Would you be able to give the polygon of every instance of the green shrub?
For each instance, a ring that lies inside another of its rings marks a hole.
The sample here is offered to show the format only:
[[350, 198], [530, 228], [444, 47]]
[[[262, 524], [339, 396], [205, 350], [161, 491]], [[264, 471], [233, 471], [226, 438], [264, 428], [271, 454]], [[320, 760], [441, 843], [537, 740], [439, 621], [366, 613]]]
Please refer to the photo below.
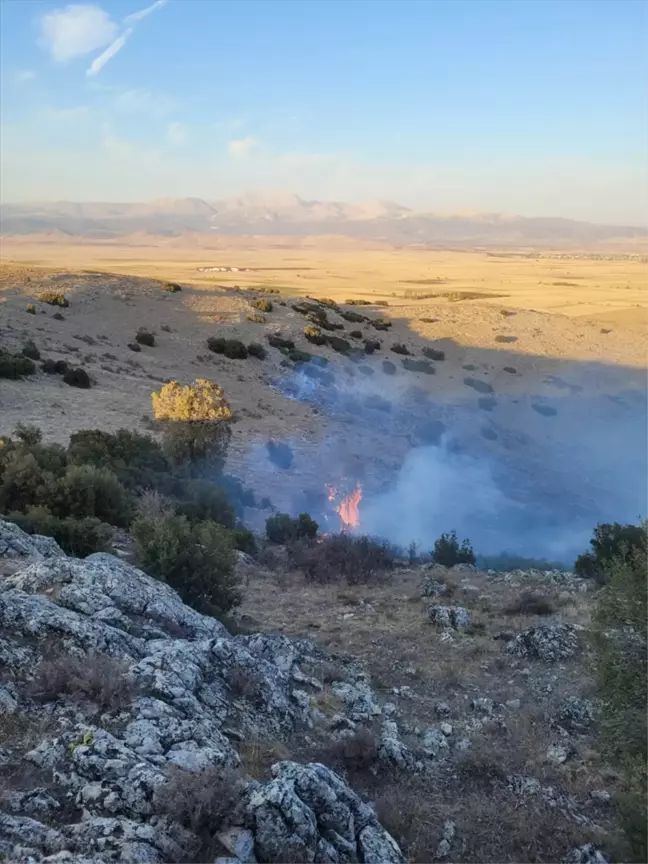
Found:
[[226, 493], [223, 489], [211, 481], [197, 479], [184, 482], [180, 489], [180, 499], [176, 506], [177, 514], [185, 516], [191, 522], [211, 521], [231, 529], [235, 527], [235, 513]]
[[14, 433], [21, 442], [29, 447], [35, 447], [42, 443], [42, 431], [37, 427], [33, 425], [18, 423], [14, 431]]
[[346, 354], [351, 350], [351, 344], [346, 340], [342, 338], [333, 336], [328, 336], [327, 341], [332, 349], [339, 353]]
[[239, 340], [231, 339], [226, 342], [224, 354], [228, 359], [246, 359], [248, 356], [248, 350], [244, 343]]
[[267, 356], [267, 351], [261, 344], [257, 343], [249, 343], [247, 349], [249, 355], [257, 358], [263, 361]]
[[46, 358], [41, 365], [41, 370], [46, 374], [57, 374], [56, 362], [50, 358]]
[[418, 372], [430, 375], [436, 374], [435, 368], [429, 360], [425, 359], [414, 359], [406, 356], [401, 362], [403, 367], [409, 371]]
[[349, 333], [350, 337], [354, 338], [355, 339], [360, 339], [364, 336], [361, 330], [354, 330]]
[[171, 282], [167, 282], [162, 286], [164, 291], [171, 293], [176, 293], [182, 290], [182, 287], [177, 283]]
[[382, 331], [387, 331], [392, 325], [392, 321], [382, 318], [378, 318], [368, 322], [376, 329]]
[[308, 352], [296, 348], [288, 352], [288, 358], [291, 362], [298, 363], [308, 363], [312, 359], [313, 355]]
[[75, 557], [84, 557], [95, 552], [110, 551], [110, 544], [112, 537], [112, 528], [95, 517], [85, 517], [78, 519], [67, 517], [63, 519], [53, 516], [46, 507], [29, 507], [26, 512], [10, 512], [7, 518], [29, 534], [40, 534], [53, 537], [66, 553]]
[[26, 312], [30, 314], [36, 314], [36, 308], [34, 304], [27, 304], [26, 308]]
[[296, 540], [304, 538], [314, 538], [318, 530], [318, 523], [313, 520], [308, 514], [302, 513], [297, 518], [293, 518], [283, 512], [270, 517], [266, 521], [266, 536], [271, 542], [284, 544]]
[[423, 355], [431, 360], [440, 361], [445, 360], [445, 352], [426, 346], [422, 350]]
[[209, 350], [215, 353], [220, 354], [224, 354], [227, 341], [224, 337], [209, 337], [206, 344]]
[[52, 508], [57, 515], [80, 519], [86, 516], [93, 516], [103, 522], [120, 527], [127, 527], [130, 523], [133, 513], [133, 502], [131, 496], [113, 473], [106, 468], [99, 468], [92, 465], [71, 465], [67, 469], [52, 496], [54, 501]]
[[63, 308], [67, 308], [69, 306], [69, 302], [64, 294], [60, 292], [48, 291], [43, 291], [36, 296], [38, 300], [45, 303]]
[[13, 354], [0, 349], [0, 378], [17, 380], [25, 376], [33, 375], [36, 371], [36, 367], [33, 361], [27, 357], [21, 354]]
[[68, 447], [68, 458], [71, 464], [86, 464], [109, 469], [127, 489], [155, 487], [159, 484], [161, 476], [168, 474], [170, 467], [159, 443], [148, 435], [122, 428], [113, 434], [96, 429], [94, 430], [82, 430], [71, 435]]
[[155, 335], [144, 328], [140, 328], [137, 332], [135, 336], [135, 340], [137, 344], [152, 347], [155, 345]]
[[293, 340], [284, 338], [278, 334], [268, 334], [267, 337], [269, 344], [273, 347], [277, 348], [282, 351], [288, 351], [295, 348], [295, 344]]
[[[648, 845], [646, 828], [647, 788], [647, 757], [646, 718], [648, 709], [646, 686], [648, 675], [647, 605], [648, 595], [647, 577], [648, 571], [647, 552], [648, 522], [640, 526], [617, 526], [622, 528], [637, 527], [641, 533], [641, 540], [633, 533], [631, 547], [625, 546], [618, 555], [599, 560], [605, 574], [599, 581], [606, 583], [596, 596], [593, 639], [594, 670], [597, 678], [602, 707], [599, 735], [603, 752], [615, 770], [621, 770], [624, 776], [624, 786], [617, 802], [632, 855], [625, 859], [638, 862], [647, 860]], [[606, 532], [606, 537], [599, 537], [602, 543], [621, 532]]]
[[626, 559], [638, 548], [643, 548], [645, 538], [642, 526], [616, 523], [601, 523], [595, 529], [590, 544], [592, 551], [584, 553], [577, 558], [573, 568], [576, 574], [584, 578], [589, 578], [593, 579], [601, 584], [605, 581], [610, 564], [619, 557]]
[[391, 347], [391, 351], [398, 354], [405, 355], [409, 355], [410, 352], [406, 345], [401, 343], [394, 343]]
[[82, 367], [69, 367], [65, 372], [63, 376], [63, 381], [70, 386], [83, 389], [89, 389], [91, 386], [91, 381], [87, 372]]
[[130, 342], [132, 343], [128, 343], [127, 347], [132, 351], [137, 353], [141, 352], [141, 346], [136, 342]]
[[328, 307], [337, 311], [338, 309], [338, 304], [333, 300], [329, 298], [315, 298], [315, 302]]
[[204, 614], [217, 614], [226, 612], [240, 602], [239, 582], [235, 574], [234, 538], [232, 532], [210, 520], [191, 524], [184, 516], [166, 515], [155, 518], [139, 518], [133, 523], [132, 531], [138, 563], [151, 575], [164, 581], [178, 592], [183, 601]]
[[59, 312], [55, 312], [51, 317], [55, 320], [65, 320], [65, 317]]
[[377, 340], [365, 339], [364, 342], [365, 354], [371, 354], [380, 349], [382, 344]]
[[320, 345], [326, 344], [327, 338], [321, 331], [319, 327], [311, 325], [305, 327], [303, 332], [306, 339], [313, 344]]
[[40, 352], [33, 340], [30, 339], [25, 342], [25, 344], [22, 349], [22, 355], [30, 359], [35, 361], [40, 360], [41, 357]]
[[273, 311], [273, 306], [272, 301], [266, 298], [257, 298], [249, 302], [251, 303], [249, 305], [263, 313], [269, 313]]
[[443, 533], [435, 542], [432, 556], [435, 563], [448, 567], [463, 563], [475, 565], [475, 556], [470, 542], [466, 537], [460, 545], [455, 531], [447, 533]]
[[254, 533], [246, 528], [240, 526], [234, 529], [233, 534], [236, 549], [247, 554], [254, 554], [257, 550], [257, 543]]
[[211, 469], [219, 474], [224, 464], [232, 433], [230, 422], [192, 421], [188, 422], [176, 421], [169, 421], [164, 424], [162, 444], [164, 454], [173, 466], [196, 466], [200, 463], [208, 463]]
[[340, 310], [339, 315], [347, 321], [351, 323], [359, 323], [367, 321], [367, 317], [356, 312], [348, 311], [344, 311]]

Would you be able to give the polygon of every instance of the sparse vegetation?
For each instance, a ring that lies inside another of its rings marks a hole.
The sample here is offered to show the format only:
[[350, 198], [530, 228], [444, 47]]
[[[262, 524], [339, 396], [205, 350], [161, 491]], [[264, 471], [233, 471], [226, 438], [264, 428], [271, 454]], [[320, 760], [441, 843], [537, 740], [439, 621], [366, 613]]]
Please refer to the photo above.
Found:
[[294, 519], [287, 514], [283, 513], [279, 513], [266, 519], [266, 536], [271, 542], [279, 544], [284, 544], [304, 538], [314, 538], [318, 530], [318, 523], [313, 520], [308, 514], [303, 513]]
[[272, 301], [266, 298], [256, 298], [249, 302], [251, 303], [249, 305], [263, 313], [269, 313], [273, 311], [273, 305]]
[[137, 332], [135, 338], [136, 343], [140, 345], [144, 345], [148, 347], [153, 347], [155, 344], [155, 338], [154, 334], [143, 328], [140, 328]]
[[319, 327], [312, 325], [304, 327], [304, 335], [309, 342], [318, 345], [323, 345], [327, 343], [327, 338], [321, 331]]
[[33, 340], [29, 339], [25, 343], [22, 349], [22, 355], [32, 360], [36, 361], [40, 360], [41, 356], [40, 352], [38, 348]]
[[475, 556], [470, 541], [466, 538], [460, 544], [455, 531], [443, 533], [435, 542], [432, 554], [434, 562], [447, 567], [451, 567], [457, 564], [475, 564]]
[[36, 370], [36, 366], [32, 360], [22, 354], [14, 354], [0, 349], [0, 378], [16, 380], [35, 374]]
[[383, 578], [390, 572], [394, 564], [394, 556], [390, 545], [385, 541], [365, 536], [356, 536], [345, 533], [326, 535], [317, 542], [294, 543], [291, 549], [291, 557], [294, 565], [302, 571], [307, 579], [319, 582], [333, 582], [345, 579], [349, 584], [364, 583]]
[[345, 305], [356, 306], [367, 306], [372, 305], [371, 301], [368, 301], [364, 299], [345, 299]]
[[35, 315], [36, 313], [36, 309], [35, 305], [30, 303], [31, 304], [27, 304], [26, 309], [27, 314], [31, 314]]
[[423, 355], [428, 358], [435, 361], [445, 361], [445, 352], [441, 350], [435, 349], [431, 347], [425, 346], [422, 350]]
[[128, 664], [118, 659], [99, 653], [90, 653], [82, 659], [67, 654], [44, 660], [38, 665], [28, 689], [31, 697], [41, 702], [54, 702], [66, 697], [76, 700], [83, 698], [93, 703], [98, 712], [111, 711], [119, 712], [129, 708], [136, 694], [136, 689], [133, 683], [127, 676]]
[[127, 347], [132, 351], [136, 353], [142, 352], [141, 351], [141, 346], [136, 342], [130, 342], [132, 343], [128, 343]]
[[83, 389], [89, 389], [91, 386], [91, 380], [86, 370], [80, 367], [68, 367], [63, 374], [63, 381], [70, 386]]
[[266, 323], [266, 318], [264, 314], [255, 310], [246, 313], [246, 319], [251, 322], [254, 323], [262, 324]]
[[327, 341], [330, 347], [334, 350], [339, 353], [346, 354], [351, 350], [351, 344], [346, 340], [342, 338], [334, 336], [327, 337]]
[[510, 602], [504, 609], [505, 614], [510, 615], [536, 615], [545, 616], [554, 614], [555, 610], [550, 598], [532, 591], [523, 591], [520, 595]]
[[177, 283], [173, 282], [167, 282], [163, 284], [163, 290], [169, 293], [176, 293], [182, 291], [182, 286]]
[[435, 374], [436, 372], [435, 368], [429, 360], [425, 359], [414, 359], [407, 357], [401, 361], [403, 367], [408, 371], [419, 372], [430, 375]]
[[351, 323], [359, 323], [364, 322], [368, 320], [367, 316], [365, 316], [359, 313], [351, 311], [346, 311], [340, 310], [339, 314], [347, 321]]
[[391, 347], [391, 351], [398, 354], [404, 355], [408, 355], [411, 353], [406, 345], [401, 343], [394, 343]]
[[292, 362], [297, 364], [310, 362], [313, 357], [313, 355], [308, 352], [295, 348], [288, 352], [288, 359]]
[[267, 351], [261, 344], [257, 343], [251, 343], [247, 345], [247, 350], [249, 355], [258, 359], [263, 360], [267, 357]]
[[392, 322], [390, 320], [382, 318], [378, 318], [368, 322], [376, 329], [382, 331], [386, 331], [392, 326]]
[[291, 350], [295, 348], [295, 344], [293, 340], [285, 338], [278, 334], [268, 334], [267, 338], [270, 345], [284, 352]]
[[36, 295], [38, 301], [63, 308], [69, 307], [69, 302], [64, 294], [60, 292], [50, 291], [44, 291]]

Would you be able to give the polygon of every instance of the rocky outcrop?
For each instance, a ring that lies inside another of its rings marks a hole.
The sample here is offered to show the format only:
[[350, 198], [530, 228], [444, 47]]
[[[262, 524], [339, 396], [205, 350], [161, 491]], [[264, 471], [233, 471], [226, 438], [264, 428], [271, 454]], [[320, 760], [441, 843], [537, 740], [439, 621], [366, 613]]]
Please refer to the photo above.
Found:
[[553, 663], [570, 658], [575, 655], [579, 648], [579, 641], [575, 627], [568, 624], [542, 624], [531, 628], [519, 634], [505, 645], [504, 650], [508, 653], [520, 657], [530, 657], [549, 663]]
[[[0, 585], [0, 664], [6, 673], [0, 709], [34, 725], [30, 746], [6, 743], [0, 759], [13, 775], [39, 776], [33, 788], [8, 789], [0, 804], [0, 854], [19, 862], [47, 860], [84, 862], [159, 862], [187, 860], [197, 841], [190, 828], [157, 810], [157, 801], [173, 775], [195, 775], [202, 771], [235, 772], [242, 782], [239, 800], [220, 827], [219, 842], [231, 861], [401, 862], [403, 855], [369, 808], [338, 775], [319, 764], [276, 763], [267, 782], [247, 778], [237, 747], [248, 738], [279, 736], [287, 738], [312, 726], [316, 717], [310, 698], [322, 686], [309, 672], [326, 657], [311, 642], [267, 635], [231, 636], [220, 622], [187, 608], [173, 590], [116, 557], [98, 553], [80, 561], [0, 520], [0, 551], [25, 561], [22, 569], [3, 578]], [[380, 711], [365, 676], [338, 685], [340, 697], [354, 716], [373, 716]], [[55, 684], [34, 687], [44, 663]], [[72, 668], [88, 685], [65, 686]]]
[[431, 622], [445, 629], [453, 629], [458, 630], [467, 627], [470, 622], [470, 613], [464, 607], [454, 606], [435, 605], [428, 607], [428, 614]]

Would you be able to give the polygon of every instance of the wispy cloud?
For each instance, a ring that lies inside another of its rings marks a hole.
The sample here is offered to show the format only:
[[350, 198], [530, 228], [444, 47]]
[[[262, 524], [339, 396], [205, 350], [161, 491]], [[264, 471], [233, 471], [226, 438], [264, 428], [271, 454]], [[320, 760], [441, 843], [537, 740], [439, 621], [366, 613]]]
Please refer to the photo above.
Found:
[[133, 32], [135, 25], [157, 9], [165, 5], [166, 0], [157, 0], [150, 5], [125, 17], [121, 24], [113, 20], [110, 14], [98, 5], [92, 4], [70, 4], [60, 9], [56, 9], [42, 16], [40, 20], [40, 34], [39, 43], [50, 55], [55, 62], [63, 63], [92, 53], [100, 49], [104, 49], [101, 54], [94, 59], [86, 71], [87, 76], [92, 77], [98, 74], [108, 61], [122, 49]]
[[168, 115], [178, 107], [178, 100], [163, 92], [156, 92], [141, 88], [131, 88], [117, 93], [114, 100], [114, 106], [121, 112], [158, 117]]
[[244, 158], [250, 154], [258, 145], [258, 141], [253, 137], [249, 136], [241, 139], [236, 139], [229, 141], [227, 147], [229, 155], [234, 158]]
[[181, 122], [171, 122], [167, 128], [167, 138], [170, 143], [174, 145], [180, 145], [185, 143], [188, 138], [188, 130]]
[[131, 24], [139, 21], [146, 17], [158, 8], [166, 4], [167, 0], [157, 0], [149, 6], [139, 11], [129, 15], [124, 18], [124, 23]]
[[14, 75], [14, 79], [16, 83], [20, 84], [24, 84], [37, 78], [37, 74], [34, 70], [28, 69], [20, 69], [15, 71]]
[[93, 61], [86, 71], [86, 76], [91, 77], [99, 73], [106, 63], [123, 48], [127, 40], [133, 32], [133, 28], [128, 28], [118, 37], [96, 58]]

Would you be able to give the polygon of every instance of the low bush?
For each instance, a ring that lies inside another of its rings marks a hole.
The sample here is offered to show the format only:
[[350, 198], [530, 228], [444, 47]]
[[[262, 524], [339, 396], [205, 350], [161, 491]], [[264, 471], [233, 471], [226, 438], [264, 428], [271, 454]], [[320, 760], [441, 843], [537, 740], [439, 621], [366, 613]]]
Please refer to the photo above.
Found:
[[392, 326], [392, 322], [383, 318], [379, 318], [370, 321], [369, 323], [376, 329], [382, 331], [386, 331]]
[[273, 305], [272, 301], [266, 298], [257, 298], [249, 302], [251, 303], [249, 305], [263, 313], [271, 313], [273, 310]]
[[132, 351], [137, 353], [141, 352], [141, 346], [136, 342], [132, 342], [127, 344], [127, 347]]
[[584, 553], [577, 558], [574, 565], [574, 570], [580, 577], [593, 579], [600, 584], [604, 584], [609, 567], [615, 559], [620, 558], [627, 560], [633, 554], [635, 549], [642, 549], [645, 542], [644, 532], [642, 526], [616, 523], [601, 523], [595, 529], [590, 544], [592, 551]]
[[309, 363], [313, 356], [311, 353], [295, 348], [288, 352], [288, 359], [292, 362], [297, 364], [302, 363]]
[[315, 298], [315, 302], [319, 303], [321, 305], [326, 306], [337, 311], [339, 307], [337, 303], [333, 300], [329, 298]]
[[264, 314], [260, 312], [254, 310], [246, 313], [246, 319], [253, 323], [257, 323], [262, 324], [266, 323], [266, 318]]
[[22, 355], [30, 359], [35, 361], [40, 360], [41, 356], [40, 352], [33, 340], [29, 339], [25, 343], [21, 351]]
[[127, 489], [134, 490], [145, 488], [153, 488], [160, 485], [162, 478], [168, 475], [170, 467], [159, 443], [149, 435], [125, 429], [121, 429], [114, 433], [110, 433], [96, 429], [80, 431], [72, 434], [67, 452], [67, 458], [71, 464], [82, 465], [87, 464], [110, 470]]
[[176, 293], [182, 291], [182, 286], [177, 283], [171, 282], [167, 282], [162, 286], [163, 290], [169, 293]]
[[367, 306], [372, 305], [371, 302], [363, 299], [348, 299], [345, 301], [345, 305], [356, 306]]
[[327, 337], [327, 341], [330, 347], [334, 350], [339, 353], [346, 354], [351, 350], [351, 344], [346, 340], [342, 338], [334, 336]]
[[504, 609], [504, 613], [508, 615], [538, 615], [545, 616], [554, 614], [555, 610], [550, 598], [530, 591], [523, 591], [520, 595], [510, 602]]
[[250, 343], [247, 347], [248, 354], [258, 359], [263, 360], [267, 357], [267, 351], [261, 344], [257, 343]]
[[430, 375], [436, 374], [435, 368], [429, 360], [425, 359], [415, 359], [409, 357], [402, 359], [402, 365], [407, 371], [418, 372]]
[[88, 516], [93, 516], [103, 522], [119, 527], [128, 527], [133, 515], [133, 509], [131, 497], [123, 485], [113, 473], [106, 468], [86, 464], [68, 466], [55, 491], [52, 491], [49, 505], [59, 516], [69, 516], [78, 520]]
[[365, 339], [364, 344], [365, 354], [371, 354], [381, 349], [381, 343], [377, 340]]
[[318, 582], [326, 582], [344, 580], [350, 584], [363, 583], [382, 578], [391, 571], [394, 565], [394, 556], [390, 545], [384, 541], [365, 536], [358, 537], [344, 533], [327, 535], [315, 542], [307, 542], [295, 543], [291, 548], [291, 557], [295, 566], [302, 570], [306, 578]]
[[354, 338], [355, 339], [360, 339], [364, 336], [361, 330], [354, 330], [349, 333], [350, 337]]
[[282, 351], [288, 351], [295, 348], [295, 344], [293, 340], [285, 338], [278, 334], [268, 334], [267, 339], [270, 345]]
[[359, 323], [364, 322], [368, 320], [367, 316], [365, 316], [359, 313], [351, 311], [344, 311], [340, 310], [339, 313], [342, 318], [351, 323]]
[[323, 345], [327, 343], [327, 338], [321, 331], [319, 327], [311, 325], [305, 327], [303, 332], [306, 339], [313, 344], [318, 345]]
[[255, 535], [252, 531], [244, 527], [238, 526], [233, 531], [233, 537], [236, 549], [247, 554], [254, 554], [258, 548]]
[[36, 308], [34, 304], [27, 304], [26, 309], [25, 311], [29, 314], [31, 314], [35, 315], [36, 313]]
[[57, 374], [56, 366], [56, 362], [50, 358], [46, 358], [41, 365], [41, 370], [46, 374]]
[[143, 328], [140, 328], [137, 332], [135, 338], [136, 343], [140, 345], [144, 345], [152, 348], [155, 344], [155, 338], [154, 334], [150, 332]]
[[229, 359], [247, 359], [248, 355], [248, 350], [246, 346], [242, 341], [234, 339], [228, 339], [226, 341], [223, 353]]
[[77, 699], [84, 698], [95, 704], [99, 712], [112, 711], [118, 712], [128, 709], [136, 695], [136, 686], [127, 676], [129, 663], [100, 653], [90, 653], [81, 658], [66, 654], [42, 661], [38, 666], [28, 688], [30, 696], [40, 702], [57, 701], [65, 696]]
[[445, 353], [444, 351], [425, 346], [422, 350], [423, 355], [428, 358], [435, 361], [445, 361]]
[[435, 563], [448, 567], [463, 563], [475, 565], [475, 556], [470, 542], [466, 537], [460, 545], [455, 530], [447, 533], [443, 533], [435, 542], [432, 556]]
[[266, 442], [266, 447], [270, 461], [274, 465], [285, 470], [289, 469], [293, 463], [294, 454], [292, 448], [284, 442], [277, 442], [270, 440]]
[[36, 373], [36, 367], [33, 361], [29, 358], [21, 354], [14, 354], [0, 349], [0, 378], [16, 380]]
[[401, 343], [394, 343], [391, 347], [391, 351], [398, 354], [404, 355], [408, 355], [411, 353], [407, 347], [407, 346]]
[[134, 521], [131, 531], [135, 546], [135, 553], [139, 564], [151, 575], [164, 581], [177, 591], [184, 602], [204, 614], [217, 614], [226, 612], [240, 602], [239, 582], [234, 570], [235, 558], [232, 533], [222, 526], [210, 521], [191, 523], [186, 517], [177, 515], [166, 515], [155, 518], [139, 518]]
[[344, 772], [349, 772], [355, 780], [359, 774], [373, 774], [379, 759], [379, 740], [375, 733], [365, 727], [360, 727], [351, 734], [340, 739], [334, 740], [323, 756], [326, 763], [331, 764]]
[[40, 534], [52, 537], [68, 555], [82, 558], [96, 552], [111, 551], [112, 528], [96, 518], [87, 516], [80, 519], [55, 517], [46, 507], [30, 507], [24, 512], [10, 512], [7, 518], [29, 534]]
[[300, 514], [297, 518], [293, 518], [284, 513], [279, 513], [266, 519], [266, 535], [269, 540], [274, 543], [283, 544], [305, 538], [314, 538], [318, 530], [318, 523], [313, 520], [308, 514], [304, 513]]
[[175, 508], [178, 514], [184, 516], [192, 523], [206, 521], [211, 521], [230, 529], [234, 528], [236, 519], [234, 510], [225, 491], [214, 482], [200, 479], [184, 481], [178, 490], [178, 501]]
[[70, 386], [83, 389], [89, 389], [91, 385], [90, 375], [81, 367], [68, 367], [63, 375], [63, 381]]
[[52, 316], [53, 320], [58, 320], [60, 321], [65, 320], [64, 316], [59, 312], [55, 312]]
[[49, 291], [45, 291], [37, 294], [37, 299], [41, 302], [56, 306], [63, 308], [67, 308], [69, 306], [69, 302], [64, 294], [60, 292]]
[[618, 797], [618, 806], [631, 854], [626, 860], [643, 861], [647, 860], [648, 846], [646, 818], [648, 778], [647, 773], [648, 756], [646, 735], [648, 658], [648, 619], [646, 615], [648, 596], [648, 522], [640, 526], [617, 526], [615, 531], [599, 532], [597, 540], [608, 551], [617, 541], [621, 544], [619, 528], [637, 527], [641, 532], [641, 539], [633, 532], [625, 545], [619, 546], [619, 554], [599, 559], [604, 572], [597, 580], [605, 584], [597, 596], [594, 612], [593, 661], [602, 709], [599, 736], [602, 752], [614, 770], [623, 774], [623, 790]]

